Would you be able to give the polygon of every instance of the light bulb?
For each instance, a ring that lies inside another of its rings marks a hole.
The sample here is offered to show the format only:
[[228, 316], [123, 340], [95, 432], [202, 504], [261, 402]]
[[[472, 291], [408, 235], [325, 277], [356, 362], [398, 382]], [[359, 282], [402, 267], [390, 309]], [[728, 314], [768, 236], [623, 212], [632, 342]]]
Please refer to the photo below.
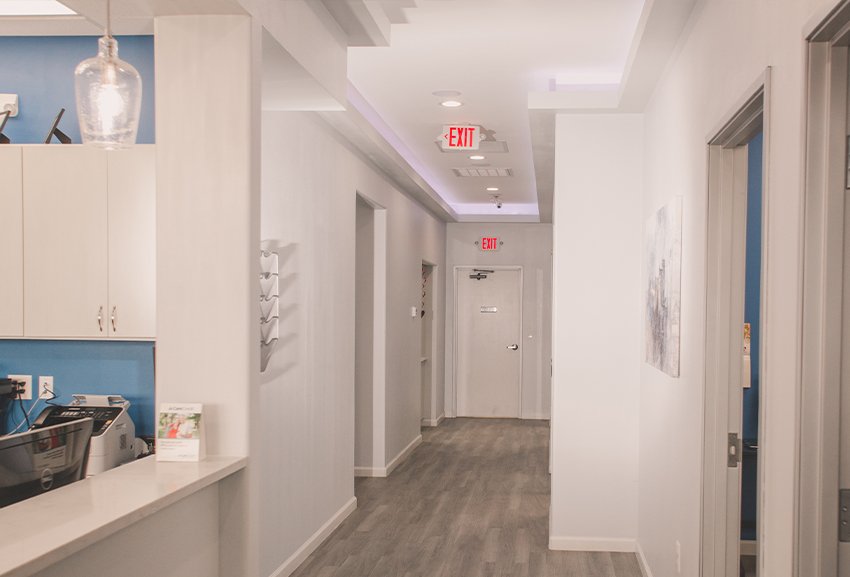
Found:
[[142, 85], [140, 76], [134, 67], [118, 58], [117, 40], [108, 35], [99, 39], [98, 55], [81, 62], [77, 67], [75, 73], [75, 87], [79, 122], [83, 144], [93, 144], [109, 148], [117, 148], [135, 143], [138, 128], [141, 104]]

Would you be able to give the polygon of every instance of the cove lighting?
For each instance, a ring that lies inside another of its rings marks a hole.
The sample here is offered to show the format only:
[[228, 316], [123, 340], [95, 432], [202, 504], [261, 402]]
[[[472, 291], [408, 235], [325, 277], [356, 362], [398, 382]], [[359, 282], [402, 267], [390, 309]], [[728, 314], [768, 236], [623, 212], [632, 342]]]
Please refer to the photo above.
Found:
[[462, 106], [463, 104], [462, 102], [455, 100], [445, 100], [440, 103], [443, 107], [452, 108], [454, 108]]
[[99, 47], [97, 56], [85, 60], [78, 65], [75, 71], [75, 88], [78, 114], [83, 144], [92, 144], [108, 148], [115, 148], [135, 144], [139, 121], [142, 91], [142, 85], [140, 75], [132, 65], [118, 58], [118, 44], [111, 34], [110, 11], [110, 2], [107, 0], [107, 22], [104, 36], [99, 39]]
[[46, 16], [69, 15], [74, 15], [77, 13], [55, 0], [0, 0], [0, 16]]

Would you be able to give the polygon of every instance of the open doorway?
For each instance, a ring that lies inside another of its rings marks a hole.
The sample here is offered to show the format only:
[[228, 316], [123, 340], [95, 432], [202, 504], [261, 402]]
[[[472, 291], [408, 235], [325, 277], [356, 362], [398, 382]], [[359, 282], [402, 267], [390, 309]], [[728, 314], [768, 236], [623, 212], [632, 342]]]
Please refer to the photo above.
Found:
[[434, 364], [435, 340], [436, 335], [434, 329], [435, 314], [434, 307], [435, 300], [434, 295], [436, 265], [423, 260], [421, 277], [422, 291], [420, 307], [421, 325], [421, 342], [420, 365], [421, 391], [421, 426], [435, 427], [439, 424], [437, 409]]
[[386, 210], [358, 193], [356, 198], [355, 296], [355, 413], [354, 476], [380, 476], [384, 470], [385, 453], [386, 401], [385, 377], [386, 369]]
[[767, 95], [770, 75], [768, 69], [741, 104], [709, 141], [708, 232], [706, 323], [705, 416], [702, 523], [702, 575], [706, 577], [756, 577], [759, 573], [759, 554], [762, 530], [759, 523], [759, 503], [763, 477], [760, 424], [762, 417], [763, 398], [768, 382], [763, 370], [765, 347], [760, 338], [766, 290], [764, 268], [766, 257], [764, 217], [767, 195], [762, 177], [767, 158], [764, 144], [768, 128]]
[[847, 201], [850, 122], [848, 87], [850, 80], [850, 2], [844, 1], [808, 35], [808, 101], [807, 120], [802, 337], [802, 407], [800, 421], [799, 534], [796, 574], [808, 577], [850, 577], [850, 415], [850, 311], [850, 205]]

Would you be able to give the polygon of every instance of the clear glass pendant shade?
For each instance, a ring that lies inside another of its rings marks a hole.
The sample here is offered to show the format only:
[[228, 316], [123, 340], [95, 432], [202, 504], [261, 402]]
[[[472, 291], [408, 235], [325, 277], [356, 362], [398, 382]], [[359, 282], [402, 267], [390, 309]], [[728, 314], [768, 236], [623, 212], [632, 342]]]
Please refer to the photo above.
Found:
[[98, 56], [82, 61], [75, 70], [75, 87], [78, 117], [83, 144], [92, 144], [109, 148], [117, 148], [135, 144], [139, 122], [142, 92], [142, 84], [140, 75], [132, 65], [119, 59], [117, 41], [108, 35], [99, 39]]

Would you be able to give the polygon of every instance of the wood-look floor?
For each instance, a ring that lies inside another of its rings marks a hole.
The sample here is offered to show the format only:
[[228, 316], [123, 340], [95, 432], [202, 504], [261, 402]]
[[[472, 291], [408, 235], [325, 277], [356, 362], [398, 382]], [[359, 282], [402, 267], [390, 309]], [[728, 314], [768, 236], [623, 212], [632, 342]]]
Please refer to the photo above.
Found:
[[550, 486], [548, 471], [548, 422], [500, 419], [449, 419], [436, 428], [423, 430], [423, 443], [388, 479], [359, 478], [354, 485], [359, 507], [293, 575], [300, 577], [641, 577], [634, 554], [559, 552], [548, 550], [548, 518]]

